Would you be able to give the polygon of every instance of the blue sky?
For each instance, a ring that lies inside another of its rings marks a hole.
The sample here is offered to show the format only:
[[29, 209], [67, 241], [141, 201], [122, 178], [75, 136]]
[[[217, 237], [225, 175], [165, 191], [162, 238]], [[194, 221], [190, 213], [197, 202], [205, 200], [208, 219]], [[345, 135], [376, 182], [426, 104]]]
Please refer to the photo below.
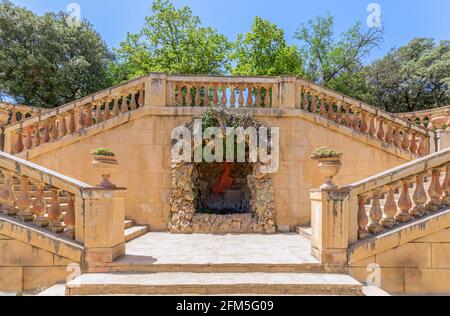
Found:
[[[369, 14], [366, 10], [369, 3], [379, 3], [383, 18], [383, 22], [386, 27], [385, 41], [380, 49], [373, 52], [369, 59], [381, 57], [392, 47], [404, 45], [416, 36], [433, 37], [439, 40], [450, 40], [450, 0], [445, 0], [172, 0], [177, 7], [186, 5], [190, 6], [195, 14], [200, 17], [204, 25], [215, 27], [231, 40], [235, 39], [237, 33], [244, 33], [250, 29], [254, 16], [258, 15], [275, 23], [285, 30], [287, 40], [291, 43], [299, 43], [292, 38], [296, 30], [301, 23], [329, 12], [336, 17], [336, 32], [341, 33], [353, 25], [357, 20], [366, 24], [366, 20]], [[71, 1], [61, 0], [13, 0], [12, 2], [25, 7], [39, 14], [49, 11], [65, 11], [68, 4], [74, 1], [80, 5], [82, 16], [91, 22], [110, 47], [117, 47], [125, 37], [127, 32], [138, 32], [144, 23], [144, 17], [151, 14], [151, 0], [75, 0]]]

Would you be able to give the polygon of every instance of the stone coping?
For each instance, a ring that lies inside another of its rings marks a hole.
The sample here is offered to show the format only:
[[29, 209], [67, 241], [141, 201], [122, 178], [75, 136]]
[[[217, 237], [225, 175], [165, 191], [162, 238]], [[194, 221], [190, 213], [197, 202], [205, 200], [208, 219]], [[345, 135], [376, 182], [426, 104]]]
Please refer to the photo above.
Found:
[[382, 233], [360, 241], [352, 245], [348, 249], [348, 264], [350, 265], [361, 260], [396, 247], [437, 232], [443, 229], [450, 227], [450, 207], [447, 207], [424, 218], [400, 225], [394, 229]]
[[433, 168], [438, 167], [450, 162], [450, 148], [446, 148], [446, 149], [430, 155], [415, 160], [370, 177], [340, 188], [338, 189], [350, 191], [351, 196], [355, 196], [375, 189], [411, 176], [424, 172]]
[[[52, 151], [116, 127], [146, 116], [185, 116], [189, 117], [196, 116], [200, 116], [209, 108], [205, 107], [167, 107], [163, 106], [159, 107], [143, 106], [136, 110], [121, 114], [106, 121], [75, 132], [71, 135], [67, 135], [57, 140], [39, 146], [30, 150], [26, 150], [15, 156], [30, 160]], [[288, 117], [293, 118], [298, 117], [345, 135], [356, 139], [371, 146], [408, 161], [416, 160], [419, 156], [397, 147], [392, 144], [387, 144], [375, 137], [362, 133], [351, 128], [306, 111], [299, 109], [259, 108], [253, 108], [251, 110], [235, 109], [230, 110], [237, 113], [250, 111], [251, 115], [257, 118], [269, 117], [278, 118]]]
[[433, 109], [426, 110], [420, 111], [408, 112], [400, 113], [396, 114], [400, 117], [405, 118], [413, 118], [419, 116], [426, 116], [440, 114], [450, 110], [450, 105], [446, 106], [445, 106]]

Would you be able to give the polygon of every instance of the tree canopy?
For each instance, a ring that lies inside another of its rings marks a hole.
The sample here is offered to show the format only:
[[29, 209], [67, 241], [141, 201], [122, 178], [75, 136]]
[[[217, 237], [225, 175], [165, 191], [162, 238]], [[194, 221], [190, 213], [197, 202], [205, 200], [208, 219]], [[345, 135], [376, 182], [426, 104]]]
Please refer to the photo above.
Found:
[[106, 45], [98, 34], [87, 21], [83, 21], [77, 26], [69, 26], [66, 13], [49, 13], [39, 16], [6, 0], [1, 0], [0, 5], [0, 95], [6, 95], [16, 102], [34, 106], [53, 107], [73, 100], [99, 90], [109, 85], [106, 79], [106, 71], [110, 56]]
[[165, 72], [173, 74], [219, 74], [226, 73], [229, 69], [229, 63], [228, 56], [231, 46], [226, 37], [211, 27], [203, 27], [198, 16], [194, 16], [190, 8], [186, 7], [179, 9], [175, 8], [173, 4], [167, 0], [155, 0], [152, 6], [153, 15], [147, 17], [143, 29], [137, 34], [128, 34], [126, 39], [115, 52], [116, 53], [117, 63], [110, 64], [111, 76], [118, 82], [151, 72]]
[[269, 21], [256, 16], [250, 32], [244, 34], [239, 34], [237, 40], [234, 45], [231, 59], [236, 61], [236, 65], [232, 72], [235, 75], [267, 75], [271, 76], [278, 75], [303, 75], [302, 61], [300, 52], [295, 45], [288, 45], [285, 39], [284, 31]]

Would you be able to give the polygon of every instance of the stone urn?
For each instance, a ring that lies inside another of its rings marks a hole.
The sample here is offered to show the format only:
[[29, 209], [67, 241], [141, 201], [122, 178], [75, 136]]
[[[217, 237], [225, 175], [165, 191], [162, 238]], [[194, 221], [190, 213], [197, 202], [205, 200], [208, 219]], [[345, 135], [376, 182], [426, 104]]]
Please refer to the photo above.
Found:
[[335, 177], [339, 172], [342, 166], [341, 160], [340, 157], [333, 157], [329, 158], [320, 158], [317, 160], [318, 164], [318, 169], [321, 174], [325, 179], [324, 184], [319, 188], [324, 189], [330, 189], [337, 188], [337, 187], [333, 182], [333, 177]]
[[111, 155], [106, 155], [98, 154], [94, 152], [93, 155], [93, 159], [92, 164], [94, 168], [99, 172], [102, 178], [102, 182], [96, 186], [107, 189], [115, 189], [117, 186], [110, 182], [111, 175], [116, 173], [118, 168], [118, 163], [116, 157]]
[[445, 115], [441, 115], [431, 119], [431, 123], [432, 127], [433, 127], [440, 130], [444, 129], [445, 126], [448, 125], [449, 121], [449, 116]]

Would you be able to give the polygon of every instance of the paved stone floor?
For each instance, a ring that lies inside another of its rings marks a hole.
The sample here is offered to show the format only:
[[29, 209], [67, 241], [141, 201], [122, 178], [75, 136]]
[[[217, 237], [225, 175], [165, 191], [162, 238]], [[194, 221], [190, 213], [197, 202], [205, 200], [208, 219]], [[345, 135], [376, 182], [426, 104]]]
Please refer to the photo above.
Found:
[[126, 251], [126, 256], [118, 260], [118, 262], [125, 263], [129, 262], [138, 263], [167, 264], [231, 264], [235, 263], [244, 264], [289, 264], [310, 263], [314, 264], [319, 262], [310, 254], [310, 241], [301, 235], [295, 234], [255, 235], [209, 235], [205, 234], [183, 235], [164, 233], [149, 233], [127, 244]]

